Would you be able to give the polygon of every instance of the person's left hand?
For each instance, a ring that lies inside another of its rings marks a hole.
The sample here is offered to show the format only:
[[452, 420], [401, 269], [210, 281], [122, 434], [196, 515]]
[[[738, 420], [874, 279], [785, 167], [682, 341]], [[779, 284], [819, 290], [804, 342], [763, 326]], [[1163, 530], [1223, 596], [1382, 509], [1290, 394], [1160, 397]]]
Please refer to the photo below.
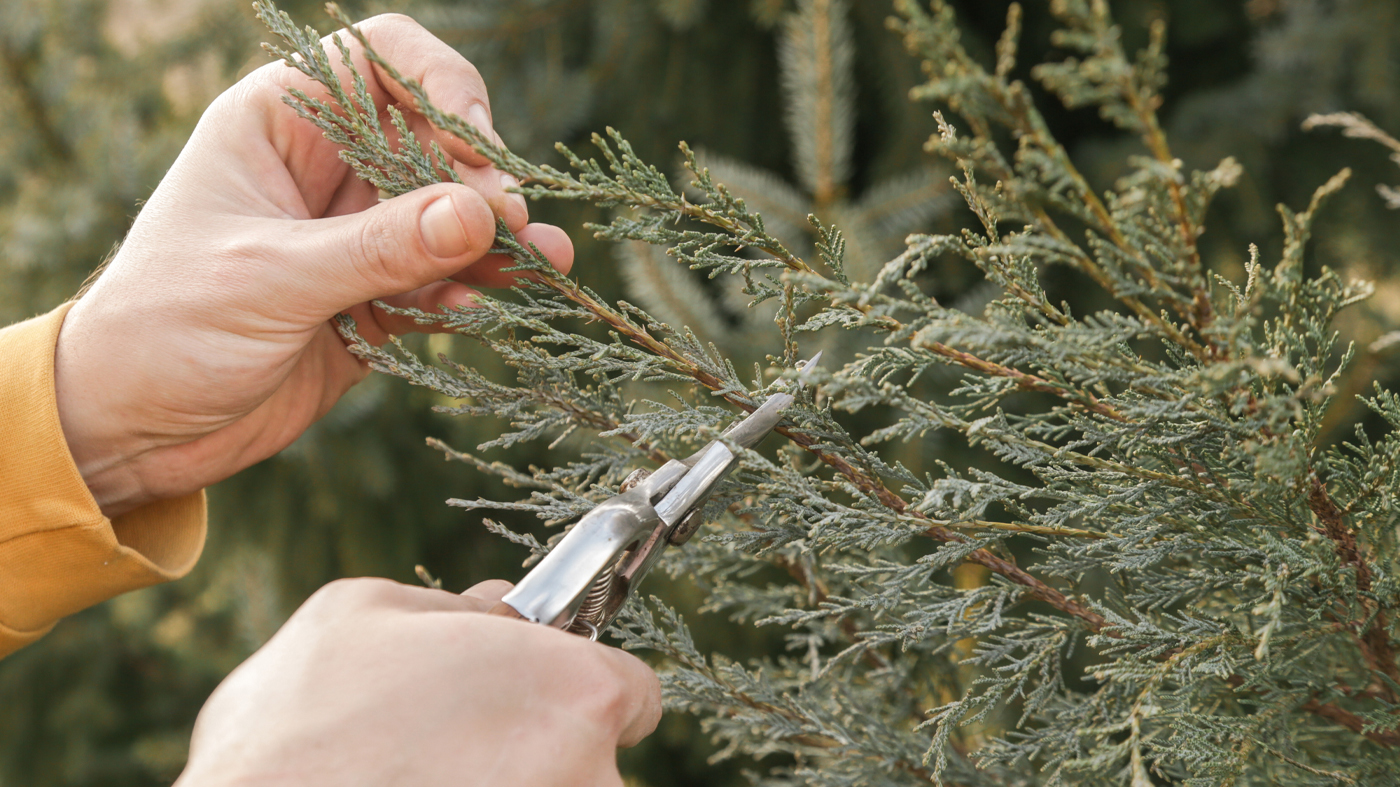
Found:
[[[395, 104], [405, 111], [419, 140], [438, 140], [467, 185], [439, 184], [379, 203], [375, 188], [360, 180], [319, 131], [282, 102], [290, 86], [321, 96], [324, 90], [281, 62], [262, 67], [218, 98], [206, 112], [187, 146], [139, 215], [117, 256], [66, 316], [56, 351], [56, 381], [60, 421], [77, 466], [104, 512], [111, 517], [151, 501], [199, 490], [283, 449], [329, 409], [367, 370], [349, 351], [328, 321], [342, 311], [355, 318], [362, 334], [375, 344], [418, 326], [371, 307], [372, 299], [429, 310], [472, 303], [473, 287], [510, 284], [509, 261], [490, 257], [497, 215], [523, 240], [537, 245], [561, 271], [572, 263], [572, 244], [559, 228], [528, 224], [524, 199], [503, 189], [513, 184], [465, 142], [432, 128], [412, 107], [407, 94], [368, 63], [357, 41], [349, 45], [381, 114]], [[407, 17], [386, 14], [358, 25], [378, 52], [424, 86], [440, 107], [460, 115], [492, 135], [486, 89], [474, 66]]]

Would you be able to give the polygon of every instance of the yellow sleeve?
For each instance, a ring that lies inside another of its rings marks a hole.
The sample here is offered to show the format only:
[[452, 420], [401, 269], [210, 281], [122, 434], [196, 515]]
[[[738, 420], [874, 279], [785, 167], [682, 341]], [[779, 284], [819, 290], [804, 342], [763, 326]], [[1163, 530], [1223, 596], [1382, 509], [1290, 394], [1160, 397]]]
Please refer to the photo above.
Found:
[[183, 576], [193, 567], [203, 547], [206, 525], [206, 503], [202, 492], [175, 499], [160, 501], [110, 520], [104, 517], [71, 459], [60, 425], [54, 387], [54, 352], [59, 331], [69, 307], [65, 305], [46, 315], [0, 330], [0, 658], [41, 637], [61, 618], [119, 594]]

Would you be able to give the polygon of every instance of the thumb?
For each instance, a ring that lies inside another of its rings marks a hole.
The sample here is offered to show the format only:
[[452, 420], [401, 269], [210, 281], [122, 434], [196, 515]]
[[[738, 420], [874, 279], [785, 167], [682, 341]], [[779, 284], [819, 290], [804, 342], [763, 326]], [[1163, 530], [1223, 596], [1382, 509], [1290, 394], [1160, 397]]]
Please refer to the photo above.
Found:
[[302, 243], [292, 242], [289, 257], [298, 268], [309, 264], [316, 269], [318, 281], [304, 289], [305, 293], [317, 292], [316, 300], [328, 317], [357, 304], [410, 291], [456, 273], [483, 257], [494, 246], [495, 220], [486, 199], [468, 187], [456, 184], [436, 184], [387, 200], [361, 212], [343, 216], [300, 222]]

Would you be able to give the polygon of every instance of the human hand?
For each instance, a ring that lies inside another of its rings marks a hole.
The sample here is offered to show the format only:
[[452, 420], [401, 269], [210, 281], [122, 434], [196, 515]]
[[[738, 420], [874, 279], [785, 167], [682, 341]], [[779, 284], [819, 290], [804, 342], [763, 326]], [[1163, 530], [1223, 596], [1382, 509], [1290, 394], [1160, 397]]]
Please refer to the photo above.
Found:
[[356, 787], [360, 785], [434, 785], [534, 787], [591, 787], [622, 784], [616, 765], [615, 748], [634, 744], [653, 730], [660, 716], [659, 685], [651, 669], [630, 654], [548, 627], [485, 614], [510, 587], [509, 583], [491, 580], [459, 595], [382, 580], [360, 579], [331, 583], [308, 600], [270, 641], [226, 678], [203, 707], [196, 721], [188, 764], [175, 787], [219, 787], [231, 785]]
[[[218, 98], [205, 113], [187, 146], [139, 215], [117, 256], [66, 316], [55, 356], [59, 418], [76, 464], [105, 514], [114, 516], [149, 502], [197, 491], [285, 448], [368, 371], [346, 348], [328, 320], [342, 311], [354, 317], [363, 336], [375, 344], [421, 327], [370, 306], [372, 299], [423, 309], [470, 304], [476, 286], [510, 285], [509, 259], [489, 254], [497, 215], [523, 240], [534, 243], [563, 271], [572, 264], [572, 244], [559, 228], [528, 222], [524, 198], [504, 191], [503, 177], [472, 146], [427, 124], [400, 85], [380, 75], [353, 38], [348, 44], [381, 114], [393, 103], [404, 110], [418, 139], [438, 141], [467, 185], [440, 184], [384, 201], [337, 156], [338, 149], [282, 102], [289, 86], [323, 97], [324, 89], [280, 62], [262, 67]], [[424, 86], [438, 104], [492, 134], [486, 89], [472, 64], [406, 17], [386, 14], [358, 25], [378, 52]]]

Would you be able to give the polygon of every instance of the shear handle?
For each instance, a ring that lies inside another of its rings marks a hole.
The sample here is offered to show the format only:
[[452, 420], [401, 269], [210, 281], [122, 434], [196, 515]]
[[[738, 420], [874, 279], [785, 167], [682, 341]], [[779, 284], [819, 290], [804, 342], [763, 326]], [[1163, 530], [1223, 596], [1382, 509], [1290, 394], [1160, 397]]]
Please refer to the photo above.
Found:
[[601, 573], [614, 566], [626, 551], [643, 545], [656, 529], [664, 526], [651, 501], [675, 485], [688, 469], [682, 462], [672, 461], [664, 465], [637, 486], [602, 503], [580, 519], [564, 537], [502, 600], [527, 620], [561, 628], [568, 627], [594, 581]]

